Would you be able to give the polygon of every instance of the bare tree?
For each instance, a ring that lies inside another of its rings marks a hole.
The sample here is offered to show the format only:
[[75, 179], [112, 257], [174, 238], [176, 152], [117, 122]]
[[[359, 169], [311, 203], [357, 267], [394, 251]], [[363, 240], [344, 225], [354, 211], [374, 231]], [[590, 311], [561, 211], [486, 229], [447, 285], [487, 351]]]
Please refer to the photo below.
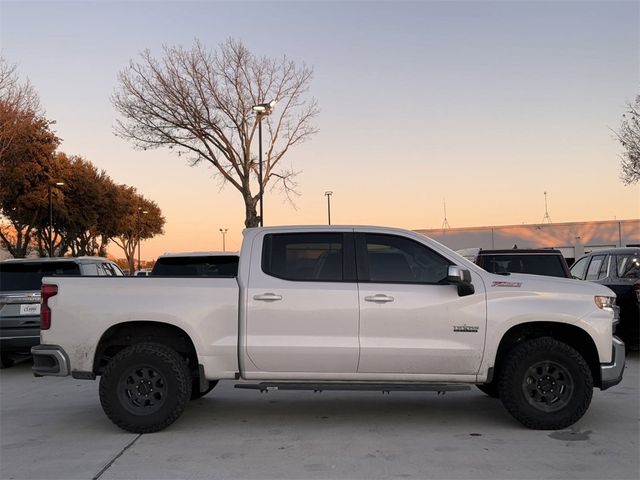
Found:
[[[263, 122], [264, 137], [263, 190], [272, 180], [272, 186], [278, 185], [286, 195], [296, 194], [295, 171], [280, 167], [281, 161], [290, 148], [305, 141], [318, 131], [311, 123], [319, 112], [316, 99], [307, 97], [313, 71], [304, 65], [300, 67], [285, 57], [278, 60], [252, 55], [240, 41], [229, 39], [213, 52], [197, 41], [190, 50], [179, 47], [164, 47], [162, 57], [155, 59], [148, 50], [142, 53], [138, 62], [133, 61], [119, 74], [119, 86], [112, 98], [115, 109], [124, 117], [116, 123], [116, 134], [133, 142], [140, 149], [168, 147], [187, 155], [192, 166], [204, 161], [214, 166], [223, 184], [228, 182], [242, 194], [245, 205], [245, 226], [257, 226], [260, 220], [256, 211], [260, 190], [257, 179], [258, 159], [252, 147], [259, 120]], [[273, 114], [261, 118], [253, 114], [252, 106], [273, 100], [278, 102]]]
[[624, 149], [621, 163], [622, 171], [621, 178], [626, 185], [637, 183], [640, 179], [640, 94], [635, 99], [635, 104], [628, 103], [628, 109], [623, 116], [623, 120], [619, 131], [617, 132], [617, 136]]

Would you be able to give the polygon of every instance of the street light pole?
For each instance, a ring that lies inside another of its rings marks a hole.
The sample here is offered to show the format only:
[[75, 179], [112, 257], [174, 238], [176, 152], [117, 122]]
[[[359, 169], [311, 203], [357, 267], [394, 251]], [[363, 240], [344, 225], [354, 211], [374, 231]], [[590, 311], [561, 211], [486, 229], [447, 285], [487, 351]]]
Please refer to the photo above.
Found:
[[334, 193], [331, 191], [326, 191], [324, 195], [327, 197], [327, 203], [328, 221], [328, 225], [331, 225], [331, 206], [330, 201], [331, 195]]
[[262, 118], [271, 114], [276, 104], [275, 100], [270, 101], [272, 102], [253, 105], [252, 110], [256, 113], [258, 125], [259, 147], [259, 170], [258, 174], [259, 190], [259, 209], [260, 227], [264, 226], [263, 215], [263, 196], [264, 192], [263, 183], [263, 165], [262, 142]]
[[263, 186], [263, 165], [262, 142], [262, 116], [260, 116], [258, 130], [259, 128], [259, 204], [260, 226], [262, 227], [264, 226], [263, 219], [263, 193], [264, 195]]
[[142, 207], [138, 207], [137, 214], [137, 240], [138, 246], [137, 244], [138, 250], [138, 266], [137, 270], [139, 271], [141, 268], [141, 214], [146, 214], [149, 212], [145, 210], [142, 210]]
[[53, 186], [59, 187], [64, 185], [64, 182], [57, 182], [54, 185], [48, 182], [48, 191], [49, 213], [49, 230], [48, 234], [49, 244], [49, 258], [53, 257], [53, 231], [52, 233], [53, 225], [53, 213], [52, 194], [52, 190]]
[[228, 230], [227, 228], [224, 229], [220, 228], [219, 231], [220, 231], [222, 235], [223, 245], [223, 252], [226, 252], [226, 248], [225, 237]]

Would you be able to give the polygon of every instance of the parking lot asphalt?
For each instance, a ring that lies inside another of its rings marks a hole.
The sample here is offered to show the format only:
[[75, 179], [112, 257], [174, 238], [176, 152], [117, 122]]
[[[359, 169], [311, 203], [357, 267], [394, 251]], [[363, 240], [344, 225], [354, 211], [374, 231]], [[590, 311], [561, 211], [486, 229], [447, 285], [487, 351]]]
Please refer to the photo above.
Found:
[[424, 478], [447, 479], [530, 479], [565, 478], [594, 479], [639, 479], [639, 427], [640, 403], [638, 355], [628, 356], [623, 383], [604, 392], [596, 391], [589, 411], [576, 425], [564, 431], [534, 431], [523, 428], [506, 413], [499, 400], [489, 398], [476, 389], [439, 395], [434, 393], [326, 392], [271, 392], [263, 394], [234, 388], [234, 382], [224, 381], [206, 397], [191, 403], [180, 420], [164, 431], [155, 434], [135, 435], [118, 430], [103, 414], [98, 397], [98, 382], [59, 378], [33, 378], [28, 361], [0, 372], [0, 477], [4, 479], [215, 479], [236, 478], [259, 479], [324, 479]]

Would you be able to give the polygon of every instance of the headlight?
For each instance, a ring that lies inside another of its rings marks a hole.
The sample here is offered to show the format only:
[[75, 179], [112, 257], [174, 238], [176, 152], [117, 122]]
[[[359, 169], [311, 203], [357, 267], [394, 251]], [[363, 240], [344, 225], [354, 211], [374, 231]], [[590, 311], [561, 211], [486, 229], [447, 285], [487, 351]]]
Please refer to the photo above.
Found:
[[615, 301], [616, 297], [604, 296], [595, 296], [594, 298], [596, 306], [601, 309], [608, 308], [613, 308], [615, 304]]

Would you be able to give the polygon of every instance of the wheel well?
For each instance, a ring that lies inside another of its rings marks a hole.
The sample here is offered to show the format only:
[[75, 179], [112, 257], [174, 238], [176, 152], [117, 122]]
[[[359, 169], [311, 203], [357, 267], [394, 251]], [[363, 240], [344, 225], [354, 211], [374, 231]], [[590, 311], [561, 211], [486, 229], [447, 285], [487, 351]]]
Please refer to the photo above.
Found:
[[134, 344], [148, 342], [163, 344], [173, 349], [186, 359], [190, 369], [197, 372], [198, 366], [197, 354], [193, 342], [185, 331], [176, 326], [159, 322], [141, 321], [133, 321], [115, 325], [109, 328], [102, 336], [98, 344], [94, 359], [93, 372], [97, 375], [101, 375], [104, 369], [113, 356], [125, 348]]
[[601, 384], [599, 356], [595, 344], [589, 334], [582, 329], [573, 325], [551, 322], [531, 322], [514, 326], [506, 332], [500, 342], [495, 359], [493, 376], [492, 380], [497, 378], [501, 364], [511, 349], [526, 340], [543, 337], [551, 337], [569, 345], [579, 352], [588, 364], [592, 374], [594, 386], [599, 388]]

